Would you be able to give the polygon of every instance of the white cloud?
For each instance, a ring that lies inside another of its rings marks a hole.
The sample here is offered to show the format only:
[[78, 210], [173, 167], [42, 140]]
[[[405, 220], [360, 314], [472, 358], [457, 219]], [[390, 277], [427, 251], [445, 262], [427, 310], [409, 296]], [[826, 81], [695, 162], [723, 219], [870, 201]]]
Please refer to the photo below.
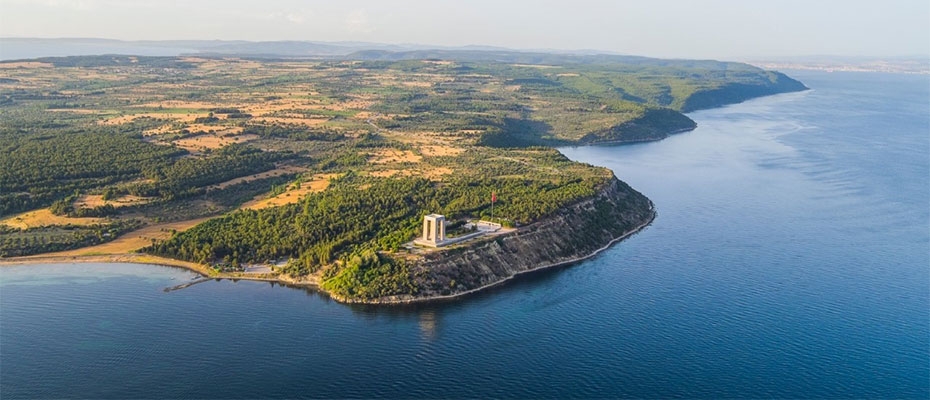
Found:
[[238, 12], [232, 13], [239, 17], [250, 18], [268, 21], [284, 21], [296, 24], [302, 24], [313, 14], [308, 10], [294, 10], [290, 11], [278, 11], [267, 13], [261, 13], [255, 14], [243, 12]]
[[306, 19], [303, 13], [298, 13], [290, 12], [285, 15], [285, 19], [290, 22], [298, 24], [302, 24], [305, 20]]
[[46, 7], [54, 9], [75, 10], [83, 11], [117, 7], [124, 8], [152, 8], [160, 5], [164, 6], [164, 2], [152, 0], [6, 0], [3, 2], [16, 6], [35, 6]]
[[348, 31], [354, 33], [372, 33], [376, 28], [370, 24], [367, 11], [363, 9], [357, 9], [350, 12], [346, 17], [345, 24]]
[[89, 10], [98, 8], [100, 6], [100, 2], [95, 0], [39, 0], [37, 1], [18, 1], [15, 3], [24, 4], [31, 4], [44, 6], [53, 8], [77, 10]]

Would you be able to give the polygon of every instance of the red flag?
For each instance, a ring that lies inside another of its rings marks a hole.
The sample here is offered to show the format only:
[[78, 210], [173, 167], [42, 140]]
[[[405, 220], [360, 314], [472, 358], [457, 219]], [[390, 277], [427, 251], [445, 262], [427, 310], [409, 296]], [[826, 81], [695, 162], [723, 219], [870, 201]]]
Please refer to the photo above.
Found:
[[497, 200], [496, 193], [492, 192], [491, 199], [492, 203], [497, 201], [495, 200]]

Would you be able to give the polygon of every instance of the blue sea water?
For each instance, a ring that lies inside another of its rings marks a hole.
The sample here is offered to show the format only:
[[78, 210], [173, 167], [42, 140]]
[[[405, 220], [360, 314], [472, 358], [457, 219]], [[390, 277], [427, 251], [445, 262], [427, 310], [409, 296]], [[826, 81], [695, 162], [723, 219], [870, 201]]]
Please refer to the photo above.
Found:
[[0, 398], [49, 397], [144, 398], [364, 397], [415, 398], [507, 397], [512, 398], [646, 397], [651, 398], [929, 398], [930, 388], [930, 76], [799, 72], [790, 73], [814, 90], [769, 97], [690, 115], [700, 124], [697, 130], [657, 142], [615, 147], [562, 148], [570, 158], [607, 167], [655, 202], [659, 215], [652, 226], [593, 259], [561, 270], [539, 273], [456, 302], [396, 308], [346, 306], [309, 291], [256, 282], [210, 281], [172, 292], [162, 290], [195, 278], [190, 272], [164, 267], [127, 264], [32, 265], [0, 268]]

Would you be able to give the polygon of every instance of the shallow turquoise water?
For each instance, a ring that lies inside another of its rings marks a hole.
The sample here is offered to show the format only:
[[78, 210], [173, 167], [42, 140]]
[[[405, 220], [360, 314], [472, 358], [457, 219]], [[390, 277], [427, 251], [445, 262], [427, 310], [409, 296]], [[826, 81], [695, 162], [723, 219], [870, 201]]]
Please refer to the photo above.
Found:
[[811, 397], [930, 398], [930, 142], [930, 78], [920, 75], [790, 73], [814, 89], [691, 114], [700, 128], [662, 141], [628, 146], [561, 149], [568, 157], [609, 168], [655, 202], [660, 215], [652, 226], [589, 261], [561, 270], [536, 274], [453, 303], [391, 309], [340, 305], [316, 293], [255, 282], [211, 281], [166, 294], [163, 289], [195, 278], [190, 272], [164, 267], [125, 264], [28, 266], [0, 268], [0, 394], [1, 398], [64, 397], [124, 398], [153, 397], [243, 398], [260, 397], [505, 397], [528, 398], [611, 397]]

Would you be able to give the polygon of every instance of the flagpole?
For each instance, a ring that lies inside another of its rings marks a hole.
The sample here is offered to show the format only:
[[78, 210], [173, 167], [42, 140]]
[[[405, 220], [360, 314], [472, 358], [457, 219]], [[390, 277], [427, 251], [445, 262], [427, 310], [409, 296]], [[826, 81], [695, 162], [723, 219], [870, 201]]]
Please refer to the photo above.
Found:
[[491, 221], [493, 224], [493, 206], [496, 200], [496, 194], [493, 192], [492, 191], [491, 198]]

